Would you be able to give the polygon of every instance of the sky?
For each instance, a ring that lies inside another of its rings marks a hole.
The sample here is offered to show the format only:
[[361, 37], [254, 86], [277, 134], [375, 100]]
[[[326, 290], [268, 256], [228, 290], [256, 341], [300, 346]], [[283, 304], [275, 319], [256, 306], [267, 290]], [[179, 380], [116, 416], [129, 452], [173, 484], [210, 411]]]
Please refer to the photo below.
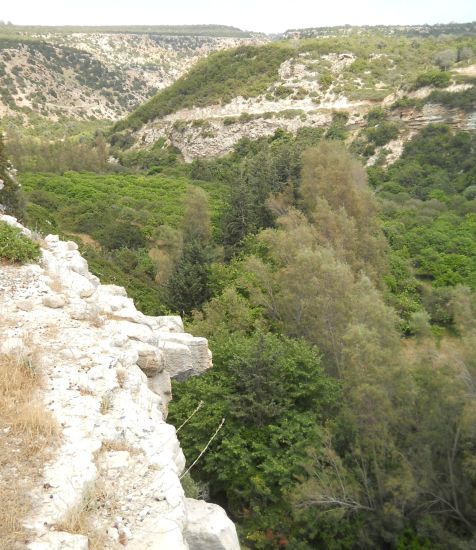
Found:
[[277, 33], [293, 28], [350, 24], [354, 25], [443, 23], [448, 22], [467, 22], [476, 20], [476, 2], [472, 0], [331, 0], [322, 1], [314, 0], [87, 0], [19, 0], [1, 3], [9, 5], [0, 6], [0, 20], [28, 25], [142, 25], [191, 24], [222, 24], [235, 26], [245, 30]]

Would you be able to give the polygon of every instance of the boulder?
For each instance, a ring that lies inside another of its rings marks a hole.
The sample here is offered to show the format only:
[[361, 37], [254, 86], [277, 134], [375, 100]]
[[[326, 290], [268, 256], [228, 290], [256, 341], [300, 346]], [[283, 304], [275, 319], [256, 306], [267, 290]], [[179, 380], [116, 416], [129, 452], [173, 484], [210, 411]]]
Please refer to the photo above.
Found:
[[183, 380], [193, 376], [195, 372], [192, 360], [192, 356], [189, 348], [184, 344], [172, 342], [164, 342], [160, 344], [160, 349], [162, 350], [165, 364], [165, 368], [172, 378], [178, 380]]
[[240, 547], [235, 527], [222, 508], [216, 505], [202, 501], [186, 498], [187, 521], [185, 535], [190, 550], [240, 550]]
[[66, 302], [64, 296], [57, 294], [49, 294], [44, 297], [42, 301], [44, 306], [54, 309], [59, 309], [64, 307]]
[[139, 356], [137, 364], [146, 375], [149, 378], [155, 376], [164, 370], [165, 364], [163, 354], [159, 349], [151, 345], [143, 343], [138, 343], [134, 346], [137, 350]]
[[185, 333], [180, 334], [176, 333], [161, 332], [154, 330], [152, 339], [148, 341], [163, 350], [165, 361], [165, 367], [173, 378], [177, 380], [184, 380], [193, 376], [197, 376], [202, 374], [212, 366], [211, 354], [208, 348], [208, 342], [206, 338], [197, 338]]

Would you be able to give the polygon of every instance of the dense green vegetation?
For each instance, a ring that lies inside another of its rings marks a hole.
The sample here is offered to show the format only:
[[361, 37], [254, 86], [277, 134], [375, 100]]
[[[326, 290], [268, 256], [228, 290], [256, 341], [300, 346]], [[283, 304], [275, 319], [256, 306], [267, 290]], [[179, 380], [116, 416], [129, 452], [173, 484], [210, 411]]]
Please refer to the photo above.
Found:
[[[446, 288], [460, 284], [475, 290], [476, 286], [476, 203], [473, 191], [476, 171], [475, 140], [474, 134], [462, 132], [454, 133], [446, 126], [429, 126], [406, 145], [402, 157], [387, 170], [371, 169], [371, 180], [383, 202], [383, 216], [386, 234], [393, 252], [392, 259], [393, 273], [387, 281], [395, 297], [395, 305], [404, 319], [409, 320], [411, 315], [424, 304], [433, 322], [446, 326], [451, 323], [451, 314], [442, 307], [451, 299]], [[404, 265], [411, 262], [413, 277]]]
[[[474, 140], [470, 134], [454, 134], [446, 127], [430, 127], [408, 144], [400, 162], [387, 170], [372, 170], [371, 181], [379, 192], [379, 202], [367, 186], [365, 171], [336, 143], [321, 142], [285, 166], [299, 168], [280, 183], [274, 177], [273, 199], [266, 200], [269, 218], [257, 216], [258, 223], [245, 228], [238, 255], [227, 266], [211, 266], [214, 297], [194, 314], [189, 329], [208, 337], [215, 354], [213, 371], [199, 378], [175, 385], [171, 416], [174, 423], [184, 422], [202, 399], [206, 404], [180, 433], [188, 457], [195, 458], [225, 417], [225, 424], [192, 475], [209, 484], [211, 497], [225, 506], [239, 524], [244, 548], [260, 549], [291, 548], [471, 548], [474, 543], [476, 508], [471, 453], [475, 451], [473, 393], [468, 394], [464, 380], [474, 380], [474, 297], [470, 289], [474, 280], [474, 241], [476, 226], [465, 215], [474, 210]], [[255, 189], [284, 151], [295, 149], [300, 141], [280, 133], [274, 140], [241, 144], [231, 158], [194, 165], [204, 174], [220, 173], [226, 180], [236, 163], [245, 174], [241, 190]], [[444, 256], [463, 255], [469, 278], [446, 277], [448, 263], [428, 262], [435, 275], [432, 279], [420, 268], [419, 253], [429, 246]], [[422, 169], [403, 197], [393, 181], [412, 163]], [[444, 212], [444, 195], [454, 199], [452, 217], [461, 221], [443, 228], [430, 211]], [[244, 209], [228, 215], [228, 223], [241, 218]], [[414, 336], [402, 342], [399, 328]], [[432, 325], [438, 328], [439, 345], [432, 337]], [[439, 171], [440, 179], [424, 179]], [[264, 165], [254, 181], [249, 177]]]
[[[194, 183], [183, 177], [148, 176], [125, 174], [102, 175], [89, 173], [68, 172], [61, 176], [25, 173], [21, 176], [22, 186], [29, 200], [28, 209], [29, 226], [45, 233], [58, 232], [78, 241], [93, 270], [105, 281], [125, 286], [140, 308], [151, 315], [167, 311], [165, 281], [173, 267], [173, 260], [180, 255], [182, 246], [181, 226], [184, 213], [184, 202]], [[196, 182], [207, 191], [215, 227], [215, 232], [219, 232], [218, 223], [220, 212], [227, 200], [228, 190], [226, 185], [217, 183]]]
[[[366, 171], [344, 148], [341, 120], [337, 115], [330, 130], [303, 128], [295, 136], [279, 129], [271, 138], [239, 141], [231, 155], [182, 166], [177, 157], [162, 165], [163, 175], [66, 173], [62, 176], [22, 174], [31, 220], [71, 235], [79, 232], [92, 269], [106, 279], [126, 285], [140, 307], [148, 313], [172, 311], [186, 314], [190, 332], [208, 337], [214, 354], [214, 368], [202, 377], [175, 384], [169, 419], [179, 426], [203, 400], [204, 406], [180, 432], [187, 459], [194, 460], [225, 418], [215, 440], [191, 472], [197, 483], [207, 485], [212, 500], [223, 505], [239, 526], [243, 549], [459, 548], [463, 550], [473, 547], [476, 518], [474, 463], [475, 440], [474, 395], [469, 385], [474, 379], [475, 168], [475, 135], [430, 125], [407, 144], [401, 159], [387, 169], [377, 166]], [[395, 132], [382, 110], [370, 111], [363, 137], [371, 145], [384, 144]], [[127, 157], [123, 158], [153, 173], [155, 156]]]
[[39, 258], [40, 253], [38, 244], [20, 233], [20, 230], [3, 222], [0, 222], [0, 260], [17, 263], [25, 263], [33, 261]]
[[2, 205], [7, 214], [11, 214], [21, 219], [24, 212], [23, 210], [24, 206], [23, 199], [18, 184], [15, 179], [14, 172], [6, 153], [3, 137], [0, 133], [0, 205]]

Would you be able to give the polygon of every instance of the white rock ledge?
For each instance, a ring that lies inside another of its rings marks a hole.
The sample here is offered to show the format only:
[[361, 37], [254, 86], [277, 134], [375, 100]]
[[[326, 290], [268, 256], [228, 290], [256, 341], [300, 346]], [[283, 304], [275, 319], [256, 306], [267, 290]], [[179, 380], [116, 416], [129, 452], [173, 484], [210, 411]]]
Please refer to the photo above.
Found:
[[[41, 243], [42, 259], [39, 265], [0, 265], [0, 351], [33, 356], [44, 374], [43, 400], [61, 427], [61, 441], [32, 492], [34, 514], [24, 523], [32, 532], [29, 550], [86, 550], [89, 544], [87, 533], [69, 534], [62, 523], [70, 511], [81, 504], [87, 496], [98, 501], [91, 514], [94, 525], [107, 535], [104, 544], [106, 550], [128, 547], [133, 550], [240, 550], [235, 528], [222, 509], [208, 503], [186, 499], [179, 478], [184, 469], [185, 461], [174, 427], [166, 424], [167, 405], [171, 398], [170, 376], [181, 378], [202, 373], [211, 366], [211, 356], [206, 339], [185, 335], [180, 317], [150, 317], [138, 312], [123, 288], [112, 285], [102, 285], [88, 270], [87, 263], [80, 255], [74, 242], [61, 242], [57, 236], [50, 235]], [[20, 228], [27, 237], [32, 234], [11, 217], [0, 215], [0, 221]]]

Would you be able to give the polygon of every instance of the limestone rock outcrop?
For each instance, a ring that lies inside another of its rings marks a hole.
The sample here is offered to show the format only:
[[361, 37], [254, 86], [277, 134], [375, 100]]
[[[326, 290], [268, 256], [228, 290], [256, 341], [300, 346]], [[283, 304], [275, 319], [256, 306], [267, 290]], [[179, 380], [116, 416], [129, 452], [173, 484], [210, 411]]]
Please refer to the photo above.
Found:
[[214, 504], [201, 502], [191, 499], [186, 499], [186, 505], [188, 521], [186, 531], [186, 539], [190, 547], [196, 550], [221, 550], [224, 548], [239, 548], [239, 544], [235, 527], [222, 508]]
[[[61, 427], [59, 446], [45, 465], [41, 481], [36, 483], [32, 493], [34, 513], [25, 524], [31, 531], [30, 550], [62, 549], [81, 550], [88, 548], [88, 533], [69, 533], [67, 527], [67, 516], [82, 506], [87, 495], [100, 503], [92, 511], [94, 525], [104, 534], [103, 548], [108, 550], [127, 547], [133, 550], [240, 550], [235, 528], [222, 509], [204, 502], [187, 500], [179, 480], [186, 463], [174, 427], [166, 423], [167, 405], [171, 398], [171, 376], [181, 378], [202, 373], [211, 366], [211, 357], [206, 339], [184, 334], [181, 319], [177, 317], [149, 317], [137, 311], [123, 289], [113, 285], [103, 285], [88, 270], [87, 262], [82, 258], [74, 242], [64, 242], [51, 235], [41, 241], [42, 257], [39, 265], [0, 265], [0, 352], [28, 356], [43, 373], [44, 383], [42, 393], [45, 408], [51, 411]], [[19, 225], [14, 218], [0, 215], [0, 221], [18, 226], [30, 237], [30, 232]]]

